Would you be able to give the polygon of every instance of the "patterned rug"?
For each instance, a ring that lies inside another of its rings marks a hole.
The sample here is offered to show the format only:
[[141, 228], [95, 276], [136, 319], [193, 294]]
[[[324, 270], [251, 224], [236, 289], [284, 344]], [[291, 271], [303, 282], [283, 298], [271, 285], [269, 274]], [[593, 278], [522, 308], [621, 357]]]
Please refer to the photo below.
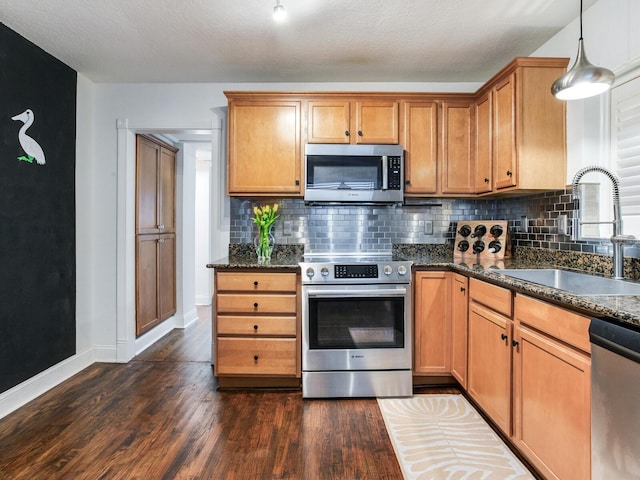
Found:
[[415, 395], [410, 398], [393, 398], [377, 399], [405, 479], [436, 480], [496, 480], [535, 479], [530, 473], [462, 395]]

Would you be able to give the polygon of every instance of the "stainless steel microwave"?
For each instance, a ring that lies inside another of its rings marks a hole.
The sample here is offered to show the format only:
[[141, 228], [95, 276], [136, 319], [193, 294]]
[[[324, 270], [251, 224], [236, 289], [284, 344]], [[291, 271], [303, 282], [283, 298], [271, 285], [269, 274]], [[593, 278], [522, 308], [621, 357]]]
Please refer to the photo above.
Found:
[[305, 201], [314, 202], [394, 203], [403, 202], [404, 168], [404, 154], [403, 147], [398, 145], [353, 145], [331, 144], [306, 144], [305, 149]]

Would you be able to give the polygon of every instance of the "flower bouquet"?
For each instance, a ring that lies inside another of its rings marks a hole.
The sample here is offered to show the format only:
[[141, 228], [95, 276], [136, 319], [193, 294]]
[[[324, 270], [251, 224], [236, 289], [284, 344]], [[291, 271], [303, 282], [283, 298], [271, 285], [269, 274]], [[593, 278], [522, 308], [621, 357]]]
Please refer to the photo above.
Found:
[[258, 226], [258, 235], [254, 238], [254, 243], [259, 264], [265, 264], [269, 263], [275, 240], [271, 232], [272, 225], [279, 217], [277, 213], [279, 207], [277, 203], [272, 206], [268, 205], [260, 206], [254, 206], [253, 210], [254, 214], [252, 221]]

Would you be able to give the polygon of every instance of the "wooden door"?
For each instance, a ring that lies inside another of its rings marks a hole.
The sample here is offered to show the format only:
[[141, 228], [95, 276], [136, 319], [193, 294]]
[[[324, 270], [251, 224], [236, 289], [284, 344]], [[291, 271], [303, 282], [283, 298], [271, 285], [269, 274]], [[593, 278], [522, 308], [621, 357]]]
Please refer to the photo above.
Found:
[[160, 315], [158, 307], [158, 235], [138, 235], [136, 243], [136, 335], [139, 336], [160, 323]]
[[511, 339], [512, 321], [472, 301], [469, 307], [468, 344], [468, 391], [473, 398], [506, 435], [511, 435]]
[[438, 147], [437, 136], [438, 132], [437, 123], [437, 114], [438, 104], [434, 102], [404, 102], [403, 107], [403, 145], [405, 149], [405, 194], [410, 195], [436, 194], [438, 186], [438, 176], [437, 157]]
[[492, 91], [489, 91], [478, 100], [476, 104], [475, 125], [475, 172], [474, 174], [475, 182], [474, 193], [486, 193], [492, 191], [492, 157], [493, 153], [492, 124]]
[[176, 239], [175, 234], [165, 234], [159, 236], [158, 243], [158, 309], [161, 322], [175, 314], [176, 310]]
[[450, 283], [450, 276], [448, 272], [415, 272], [415, 281], [414, 330], [415, 334], [414, 369], [414, 374], [438, 374], [442, 375], [450, 373], [451, 350]]
[[137, 148], [136, 153], [136, 234], [158, 233], [158, 220], [159, 216], [157, 196], [158, 194], [158, 173], [160, 153], [161, 146], [141, 136], [137, 136], [136, 139]]
[[329, 143], [346, 144], [350, 143], [352, 133], [350, 130], [350, 101], [337, 99], [338, 100], [307, 101], [307, 116], [308, 120], [307, 129], [307, 143]]
[[463, 388], [467, 389], [467, 354], [468, 332], [468, 278], [459, 274], [453, 274], [451, 285], [452, 289], [451, 298], [452, 345], [451, 354], [451, 373]]
[[176, 168], [176, 153], [165, 148], [161, 148], [159, 159], [159, 183], [160, 187], [158, 193], [159, 212], [160, 212], [158, 228], [160, 232], [176, 232], [175, 211]]
[[364, 144], [399, 144], [399, 103], [396, 101], [356, 101], [352, 106], [355, 110], [355, 122], [353, 130], [355, 131], [355, 142], [352, 137], [351, 143]]
[[468, 102], [444, 102], [442, 106], [442, 193], [446, 194], [451, 193], [473, 193], [474, 185], [472, 163], [473, 159], [473, 148], [474, 128], [472, 124], [473, 106]]
[[[514, 440], [517, 446], [545, 477], [572, 480], [590, 479], [591, 452], [590, 447], [590, 406], [591, 400], [590, 359], [587, 355], [526, 327], [518, 326], [515, 330], [514, 340], [517, 344], [514, 349]], [[561, 322], [561, 316], [553, 321]]]
[[515, 94], [515, 73], [509, 76], [503, 81], [497, 84], [494, 90], [493, 127], [493, 156], [494, 168], [493, 172], [495, 189], [499, 189], [516, 186], [518, 174], [517, 167], [516, 141]]
[[228, 195], [273, 195], [284, 196], [301, 195], [301, 160], [300, 127], [301, 103], [297, 101], [281, 100], [271, 100], [259, 101], [230, 101], [228, 115], [229, 119], [228, 144]]

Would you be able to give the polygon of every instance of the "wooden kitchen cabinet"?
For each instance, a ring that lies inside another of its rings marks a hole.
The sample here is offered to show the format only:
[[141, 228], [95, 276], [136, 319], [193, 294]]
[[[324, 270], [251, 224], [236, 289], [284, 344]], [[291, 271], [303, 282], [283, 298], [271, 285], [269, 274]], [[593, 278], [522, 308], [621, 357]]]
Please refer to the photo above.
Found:
[[441, 142], [442, 160], [442, 182], [441, 193], [446, 194], [470, 194], [474, 192], [473, 164], [474, 130], [473, 120], [474, 112], [473, 102], [469, 101], [456, 102], [452, 101], [445, 101], [442, 105], [442, 138]]
[[221, 386], [225, 386], [225, 377], [245, 377], [263, 380], [260, 386], [281, 386], [280, 382], [272, 378], [290, 378], [299, 384], [300, 372], [299, 305], [299, 279], [297, 273], [255, 269], [247, 271], [225, 270], [215, 272], [214, 311], [214, 371]]
[[490, 90], [483, 95], [476, 101], [475, 124], [475, 156], [474, 189], [475, 193], [479, 194], [491, 192], [493, 187], [492, 175], [493, 157], [493, 127], [492, 123], [493, 111], [493, 92]]
[[307, 143], [378, 144], [399, 144], [399, 102], [395, 100], [379, 100], [338, 98], [334, 99], [310, 100], [306, 102], [307, 114]]
[[[549, 85], [566, 71], [567, 59], [559, 58], [541, 58], [521, 57], [515, 59], [479, 90], [476, 112], [479, 116], [476, 143], [480, 148], [477, 160], [476, 193], [488, 193], [486, 185], [477, 186], [481, 180], [485, 184], [487, 155], [491, 156], [492, 164], [491, 193], [522, 193], [547, 190], [564, 189], [566, 182], [566, 103], [555, 98], [550, 92]], [[485, 124], [487, 114], [492, 119], [489, 125]], [[491, 139], [491, 146], [485, 145], [489, 134]]]
[[266, 95], [262, 97], [248, 93], [244, 96], [226, 92], [228, 99], [228, 157], [227, 190], [229, 195], [238, 196], [251, 196], [255, 195], [272, 196], [300, 196], [303, 192], [302, 188], [301, 101], [282, 96]]
[[410, 196], [432, 195], [438, 193], [438, 176], [439, 172], [438, 163], [438, 103], [434, 101], [427, 102], [417, 101], [405, 101], [401, 107], [403, 118], [402, 141], [405, 151], [405, 195]]
[[513, 395], [514, 417], [513, 439], [516, 446], [545, 477], [566, 480], [589, 479], [591, 472], [590, 430], [591, 376], [590, 347], [588, 333], [590, 318], [517, 293], [515, 300], [515, 312], [516, 326], [514, 336], [515, 347], [513, 354], [514, 391]]
[[467, 356], [468, 334], [468, 278], [459, 274], [453, 273], [451, 277], [451, 325], [452, 335], [451, 358], [451, 373], [466, 391], [467, 386]]
[[451, 273], [440, 271], [416, 271], [414, 278], [414, 375], [449, 375], [451, 371], [451, 313], [450, 304], [451, 292], [450, 283]]

